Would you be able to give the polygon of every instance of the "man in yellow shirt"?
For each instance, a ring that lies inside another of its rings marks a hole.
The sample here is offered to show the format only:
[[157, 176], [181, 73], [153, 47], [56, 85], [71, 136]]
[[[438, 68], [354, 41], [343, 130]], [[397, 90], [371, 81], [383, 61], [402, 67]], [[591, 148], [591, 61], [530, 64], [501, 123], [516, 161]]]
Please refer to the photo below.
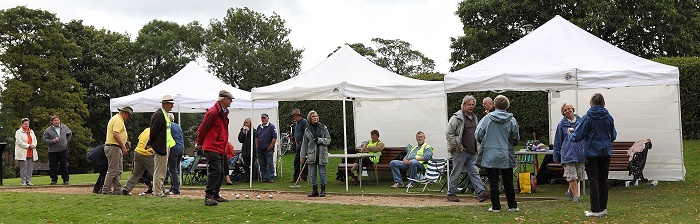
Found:
[[126, 106], [118, 109], [119, 113], [113, 116], [108, 123], [106, 134], [106, 139], [104, 151], [108, 161], [108, 167], [102, 192], [104, 194], [120, 194], [122, 186], [120, 182], [123, 166], [122, 162], [123, 156], [127, 154], [128, 150], [125, 143], [127, 141], [128, 137], [127, 131], [125, 127], [124, 121], [128, 119], [133, 113], [133, 108]]
[[147, 145], [150, 133], [150, 128], [146, 128], [138, 137], [138, 143], [135, 149], [134, 156], [134, 165], [133, 170], [125, 186], [122, 188], [121, 193], [123, 195], [130, 195], [130, 193], [135, 186], [143, 175], [146, 170], [150, 173], [154, 173], [154, 166], [153, 149]]

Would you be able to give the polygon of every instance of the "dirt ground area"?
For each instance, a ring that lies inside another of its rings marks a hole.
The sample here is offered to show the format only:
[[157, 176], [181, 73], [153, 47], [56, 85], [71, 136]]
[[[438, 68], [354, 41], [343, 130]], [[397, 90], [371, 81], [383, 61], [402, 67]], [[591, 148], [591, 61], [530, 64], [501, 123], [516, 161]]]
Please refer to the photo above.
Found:
[[[475, 197], [460, 196], [460, 202], [447, 202], [446, 197], [442, 195], [404, 194], [391, 195], [369, 194], [360, 194], [328, 193], [326, 197], [320, 198], [311, 198], [307, 197], [308, 192], [271, 191], [267, 191], [232, 189], [222, 189], [221, 193], [223, 197], [232, 200], [273, 200], [315, 203], [345, 204], [352, 205], [358, 204], [363, 205], [371, 204], [373, 205], [403, 207], [423, 207], [442, 206], [469, 205], [479, 203]], [[92, 186], [74, 186], [40, 186], [5, 188], [0, 188], [0, 191], [23, 192], [36, 192], [70, 194], [92, 194]], [[204, 193], [202, 189], [186, 189], [181, 189], [181, 194], [169, 197], [174, 199], [181, 198], [193, 198], [198, 199], [203, 198]], [[132, 197], [139, 197], [138, 194], [147, 190], [143, 187], [139, 186], [132, 191]], [[250, 197], [248, 199], [244, 198], [246, 194]], [[238, 199], [236, 199], [236, 195], [240, 195]], [[256, 199], [258, 195], [261, 199]]]

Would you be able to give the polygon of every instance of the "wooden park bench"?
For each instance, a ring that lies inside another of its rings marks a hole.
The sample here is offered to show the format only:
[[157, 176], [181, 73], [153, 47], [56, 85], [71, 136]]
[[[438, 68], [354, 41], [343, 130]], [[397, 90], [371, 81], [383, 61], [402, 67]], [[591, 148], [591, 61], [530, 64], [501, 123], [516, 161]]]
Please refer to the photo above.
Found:
[[[627, 154], [628, 149], [635, 143], [633, 142], [612, 142], [612, 156], [610, 162], [609, 171], [628, 171], [630, 176], [634, 176], [634, 180], [640, 180], [644, 182], [648, 181], [643, 174], [643, 170], [645, 166], [648, 151], [652, 146], [651, 142], [647, 142], [643, 151], [635, 153], [631, 161], [628, 159], [630, 158]], [[563, 173], [563, 168], [561, 164], [553, 162], [546, 165], [549, 171]]]
[[[375, 170], [374, 175], [378, 185], [378, 171], [390, 171], [390, 162], [402, 152], [406, 147], [404, 146], [402, 147], [386, 147], [384, 148], [377, 164], [370, 164], [365, 167], [365, 169], [370, 171]], [[354, 163], [354, 159], [348, 159], [351, 160], [347, 163], [340, 163], [338, 166], [338, 170], [341, 172], [345, 172], [346, 167], [348, 169], [352, 168], [352, 164]], [[360, 148], [356, 149], [357, 150]]]

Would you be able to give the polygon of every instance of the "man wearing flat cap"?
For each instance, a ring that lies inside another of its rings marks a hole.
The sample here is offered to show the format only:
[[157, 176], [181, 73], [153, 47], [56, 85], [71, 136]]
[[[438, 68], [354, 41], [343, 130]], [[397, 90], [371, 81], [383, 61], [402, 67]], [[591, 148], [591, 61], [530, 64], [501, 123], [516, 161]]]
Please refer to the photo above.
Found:
[[257, 127], [256, 132], [254, 132], [256, 136], [255, 140], [255, 144], [257, 151], [258, 156], [258, 160], [260, 167], [260, 171], [264, 182], [274, 183], [274, 175], [275, 169], [273, 159], [276, 140], [277, 136], [275, 126], [269, 122], [269, 115], [265, 113], [261, 114], [261, 119], [262, 123]]
[[229, 112], [228, 108], [231, 104], [234, 98], [232, 94], [225, 90], [221, 90], [218, 95], [218, 101], [206, 112], [202, 121], [197, 131], [197, 142], [195, 148], [204, 150], [204, 155], [207, 159], [208, 170], [207, 183], [205, 191], [205, 200], [204, 202], [206, 206], [212, 206], [216, 205], [220, 202], [228, 202], [228, 200], [220, 196], [220, 188], [224, 180], [225, 175], [228, 171], [224, 169], [224, 163], [228, 162], [225, 152], [229, 137], [228, 128], [229, 120], [228, 116]]
[[[304, 131], [308, 127], [308, 123], [306, 119], [304, 119], [300, 112], [300, 109], [294, 108], [291, 113], [291, 116], [295, 123], [292, 128], [293, 128], [293, 132], [296, 151], [294, 162], [294, 172], [293, 179], [288, 182], [292, 183], [298, 180], [301, 182], [306, 182], [308, 175], [308, 170], [304, 169], [303, 172], [300, 172], [302, 165], [300, 161], [300, 154]], [[301, 178], [298, 176], [301, 175]]]
[[108, 166], [102, 190], [102, 194], [120, 194], [122, 186], [120, 182], [121, 176], [123, 169], [123, 156], [128, 153], [128, 149], [126, 143], [128, 136], [124, 121], [128, 119], [133, 113], [133, 109], [129, 106], [118, 108], [119, 113], [115, 115], [109, 120], [106, 132], [106, 139], [104, 153], [107, 158]]
[[147, 143], [147, 147], [150, 146], [153, 150], [154, 169], [153, 180], [154, 185], [153, 196], [165, 197], [166, 196], [163, 185], [167, 169], [167, 166], [169, 149], [175, 145], [176, 143], [171, 134], [171, 125], [170, 120], [167, 114], [172, 110], [175, 102], [171, 95], [163, 95], [161, 103], [162, 107], [153, 113], [150, 124], [150, 135]]

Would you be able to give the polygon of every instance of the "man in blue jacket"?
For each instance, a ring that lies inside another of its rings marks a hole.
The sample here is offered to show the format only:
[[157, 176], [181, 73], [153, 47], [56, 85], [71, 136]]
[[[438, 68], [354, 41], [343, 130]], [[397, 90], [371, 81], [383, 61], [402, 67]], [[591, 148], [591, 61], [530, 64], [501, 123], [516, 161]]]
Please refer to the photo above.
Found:
[[591, 107], [576, 125], [575, 130], [568, 138], [574, 142], [584, 141], [584, 155], [586, 159], [585, 171], [590, 181], [589, 182], [591, 211], [586, 211], [584, 216], [591, 217], [601, 217], [607, 215], [608, 185], [608, 177], [610, 161], [612, 153], [612, 143], [616, 138], [616, 131], [614, 125], [614, 119], [605, 107], [605, 101], [603, 95], [599, 93], [594, 93], [590, 101]]

